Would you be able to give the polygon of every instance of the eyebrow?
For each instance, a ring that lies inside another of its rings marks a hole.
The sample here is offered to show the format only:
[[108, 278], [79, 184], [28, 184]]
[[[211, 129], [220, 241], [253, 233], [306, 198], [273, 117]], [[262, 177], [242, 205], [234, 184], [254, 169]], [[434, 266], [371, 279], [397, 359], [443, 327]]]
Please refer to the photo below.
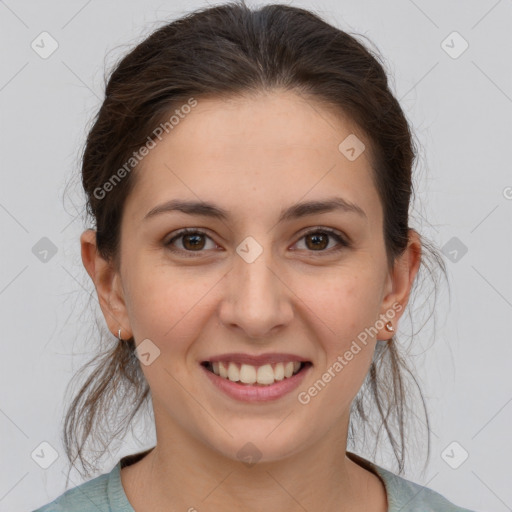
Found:
[[[334, 197], [323, 200], [317, 200], [297, 203], [281, 211], [279, 218], [278, 223], [311, 215], [336, 211], [355, 214], [359, 216], [367, 219], [367, 215], [361, 207], [356, 204], [346, 200], [341, 197]], [[203, 201], [193, 201], [174, 199], [159, 205], [153, 208], [145, 215], [144, 220], [149, 219], [161, 214], [176, 211], [191, 215], [195, 215], [209, 217], [225, 221], [229, 220], [230, 216], [229, 212], [215, 204]]]

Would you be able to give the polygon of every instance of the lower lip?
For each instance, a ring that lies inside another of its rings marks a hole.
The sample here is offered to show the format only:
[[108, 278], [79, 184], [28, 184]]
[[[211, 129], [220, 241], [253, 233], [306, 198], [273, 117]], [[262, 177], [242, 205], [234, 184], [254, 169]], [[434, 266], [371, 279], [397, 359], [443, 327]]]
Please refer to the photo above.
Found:
[[310, 369], [312, 365], [308, 364], [296, 374], [289, 378], [286, 378], [273, 384], [264, 386], [243, 384], [218, 376], [202, 365], [200, 365], [202, 369], [213, 384], [231, 398], [242, 401], [251, 402], [265, 402], [279, 399], [297, 388], [301, 383]]

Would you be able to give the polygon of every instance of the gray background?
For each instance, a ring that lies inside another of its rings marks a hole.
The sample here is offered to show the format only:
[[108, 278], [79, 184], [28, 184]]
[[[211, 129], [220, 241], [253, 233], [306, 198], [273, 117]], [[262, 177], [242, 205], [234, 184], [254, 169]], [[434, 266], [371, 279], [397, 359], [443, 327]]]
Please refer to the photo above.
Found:
[[[512, 96], [511, 52], [512, 46], [512, 1], [343, 1], [291, 2], [317, 11], [339, 28], [369, 36], [386, 60], [392, 86], [422, 145], [416, 178], [418, 198], [410, 223], [444, 249], [450, 278], [451, 300], [442, 283], [435, 331], [431, 319], [413, 344], [414, 362], [429, 407], [433, 445], [430, 464], [424, 473], [411, 466], [406, 477], [440, 492], [458, 505], [481, 511], [512, 511], [510, 471], [512, 408], [511, 361], [512, 277], [511, 267], [512, 174], [510, 164]], [[94, 344], [87, 337], [97, 312], [86, 307], [92, 287], [80, 261], [79, 236], [83, 229], [83, 197], [73, 181], [63, 202], [64, 187], [78, 171], [79, 157], [90, 122], [102, 100], [104, 70], [163, 22], [207, 4], [195, 1], [24, 1], [0, 0], [0, 33], [2, 64], [0, 71], [1, 145], [0, 221], [1, 225], [0, 305], [3, 332], [1, 365], [0, 446], [1, 458], [0, 511], [30, 510], [51, 500], [64, 491], [64, 455], [60, 433], [66, 386], [73, 373], [93, 354]], [[40, 57], [30, 46], [43, 30], [49, 32], [60, 46], [47, 60]], [[51, 444], [60, 456], [45, 470], [30, 455], [44, 442]], [[105, 463], [104, 472], [109, 471], [120, 456], [142, 449], [130, 438]], [[50, 239], [58, 252], [45, 255], [38, 244], [43, 237]], [[470, 455], [456, 470], [446, 462], [460, 459], [464, 449]], [[470, 46], [454, 59], [463, 42], [450, 34], [456, 30]], [[389, 453], [381, 453], [378, 463], [392, 465]], [[143, 446], [153, 446], [152, 432]], [[72, 474], [71, 487], [82, 482]]]

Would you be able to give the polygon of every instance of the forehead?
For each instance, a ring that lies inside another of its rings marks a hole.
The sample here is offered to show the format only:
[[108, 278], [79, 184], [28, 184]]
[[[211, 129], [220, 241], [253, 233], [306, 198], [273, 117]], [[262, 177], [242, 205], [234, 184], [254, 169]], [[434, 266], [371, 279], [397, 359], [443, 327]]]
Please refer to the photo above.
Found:
[[[149, 210], [159, 203], [177, 198], [209, 201], [222, 204], [228, 210], [263, 208], [280, 210], [282, 206], [304, 199], [317, 199], [328, 196], [338, 195], [361, 206], [372, 220], [378, 221], [381, 213], [379, 200], [371, 176], [369, 142], [355, 124], [347, 117], [334, 113], [322, 105], [288, 91], [270, 93], [235, 99], [197, 99], [197, 105], [187, 114], [183, 114], [169, 133], [163, 136], [142, 160], [134, 172], [135, 186], [127, 201], [125, 211], [132, 221], [140, 221]], [[349, 160], [338, 146], [349, 136], [355, 136], [367, 146], [356, 160]]]

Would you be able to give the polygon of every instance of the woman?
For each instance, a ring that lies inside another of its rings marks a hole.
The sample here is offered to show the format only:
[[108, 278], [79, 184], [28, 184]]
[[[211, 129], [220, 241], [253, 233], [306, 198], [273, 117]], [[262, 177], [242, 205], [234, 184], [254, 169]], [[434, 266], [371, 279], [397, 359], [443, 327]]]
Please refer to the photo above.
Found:
[[[108, 81], [105, 99], [87, 139], [81, 177], [95, 227], [81, 234], [82, 261], [95, 286], [105, 321], [117, 341], [77, 395], [66, 417], [65, 440], [69, 459], [82, 461], [86, 442], [99, 436], [101, 422], [112, 414], [116, 403], [132, 414], [116, 425], [116, 436], [151, 396], [157, 441], [153, 448], [122, 458], [111, 471], [66, 492], [38, 512], [91, 510], [140, 512], [161, 510], [370, 511], [464, 511], [437, 493], [403, 478], [347, 450], [347, 441], [362, 434], [352, 428], [354, 415], [367, 420], [364, 390], [380, 415], [402, 472], [405, 455], [403, 412], [405, 408], [404, 368], [394, 336], [428, 246], [408, 222], [415, 151], [406, 117], [388, 87], [386, 74], [376, 58], [355, 39], [306, 10], [274, 4], [252, 11], [240, 2], [195, 12], [160, 28], [122, 59]], [[398, 441], [392, 434], [394, 420], [400, 429]]]

